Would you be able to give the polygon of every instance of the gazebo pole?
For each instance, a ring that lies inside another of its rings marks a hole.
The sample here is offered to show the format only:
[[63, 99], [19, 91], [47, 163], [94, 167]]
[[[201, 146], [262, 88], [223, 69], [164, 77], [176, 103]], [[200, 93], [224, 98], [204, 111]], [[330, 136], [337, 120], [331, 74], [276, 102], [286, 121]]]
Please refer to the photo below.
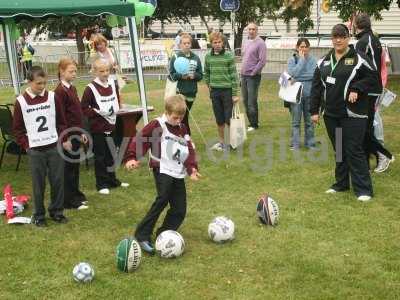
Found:
[[127, 22], [129, 30], [129, 34], [132, 50], [134, 61], [135, 67], [135, 71], [137, 78], [140, 97], [143, 110], [143, 119], [145, 126], [148, 122], [147, 103], [144, 80], [143, 75], [142, 65], [140, 51], [138, 35], [137, 28], [133, 17], [127, 18]]
[[11, 40], [11, 30], [10, 25], [3, 21], [2, 25], [3, 27], [3, 32], [4, 42], [5, 46], [6, 58], [8, 62], [9, 68], [10, 73], [15, 95], [18, 96], [20, 93], [20, 87], [18, 78], [17, 59], [16, 50], [14, 41]]

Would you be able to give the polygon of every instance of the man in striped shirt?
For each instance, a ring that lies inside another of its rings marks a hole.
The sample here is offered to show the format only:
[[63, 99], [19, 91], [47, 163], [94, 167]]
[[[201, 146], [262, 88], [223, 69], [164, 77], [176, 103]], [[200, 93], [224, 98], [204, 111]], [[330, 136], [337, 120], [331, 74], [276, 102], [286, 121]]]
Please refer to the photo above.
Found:
[[210, 96], [218, 129], [219, 138], [219, 142], [212, 147], [211, 149], [219, 151], [224, 151], [227, 147], [228, 143], [227, 143], [224, 135], [225, 127], [229, 129], [230, 119], [232, 115], [233, 103], [239, 102], [238, 91], [238, 78], [234, 56], [230, 51], [226, 51], [223, 46], [223, 35], [219, 32], [213, 32], [210, 37], [211, 44], [212, 48], [210, 52], [206, 54], [205, 61], [204, 79], [210, 91]]

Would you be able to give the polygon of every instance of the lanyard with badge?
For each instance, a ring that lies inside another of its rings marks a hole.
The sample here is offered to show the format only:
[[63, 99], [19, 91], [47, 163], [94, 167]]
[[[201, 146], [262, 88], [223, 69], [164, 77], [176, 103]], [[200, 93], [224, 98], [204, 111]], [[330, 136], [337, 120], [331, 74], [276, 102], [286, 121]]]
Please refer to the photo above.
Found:
[[336, 78], [332, 77], [333, 72], [337, 66], [340, 60], [337, 60], [336, 63], [333, 63], [333, 58], [332, 53], [330, 59], [331, 71], [330, 76], [327, 76], [326, 82], [331, 84], [334, 85], [336, 81]]

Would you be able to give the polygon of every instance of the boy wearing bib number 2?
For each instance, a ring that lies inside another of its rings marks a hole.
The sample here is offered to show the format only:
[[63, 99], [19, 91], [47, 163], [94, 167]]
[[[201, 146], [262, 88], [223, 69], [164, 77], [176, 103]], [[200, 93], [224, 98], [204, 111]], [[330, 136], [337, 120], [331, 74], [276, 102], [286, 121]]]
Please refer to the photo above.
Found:
[[[27, 75], [28, 82], [29, 86], [23, 94], [17, 97], [14, 110], [13, 127], [13, 131], [18, 144], [27, 151], [30, 163], [32, 178], [32, 183], [34, 206], [32, 219], [32, 223], [39, 227], [43, 227], [48, 226], [45, 217], [44, 197], [46, 178], [47, 173], [51, 189], [50, 193], [51, 199], [48, 209], [51, 219], [58, 223], [67, 223], [67, 218], [63, 215], [64, 189], [64, 163], [58, 149], [57, 145], [60, 137], [67, 126], [63, 107], [59, 100], [54, 93], [45, 89], [47, 77], [42, 68], [38, 66], [34, 66]], [[71, 145], [69, 141], [63, 140], [61, 145], [66, 151], [71, 151]]]
[[183, 96], [179, 95], [167, 98], [165, 104], [165, 114], [147, 124], [137, 136], [131, 142], [126, 153], [125, 160], [125, 167], [129, 170], [139, 167], [139, 159], [144, 156], [147, 151], [150, 150], [150, 160], [149, 164], [153, 171], [157, 192], [157, 196], [149, 211], [143, 219], [137, 226], [135, 236], [143, 250], [148, 253], [154, 254], [154, 248], [151, 242], [151, 236], [158, 218], [166, 206], [170, 205], [162, 225], [157, 229], [156, 234], [157, 235], [166, 230], [177, 230], [184, 220], [186, 213], [186, 191], [184, 179], [187, 173], [192, 180], [198, 180], [201, 175], [199, 175], [195, 154], [187, 128], [182, 122], [186, 111], [186, 104]]
[[96, 188], [100, 194], [108, 195], [111, 188], [122, 187], [128, 187], [129, 183], [122, 183], [116, 178], [114, 162], [113, 156], [111, 152], [114, 144], [115, 133], [114, 135], [117, 113], [119, 110], [120, 102], [118, 89], [114, 81], [109, 78], [111, 67], [108, 62], [102, 59], [98, 59], [93, 62], [92, 68], [96, 78], [85, 88], [81, 103], [83, 114], [88, 118], [90, 130], [93, 141], [93, 149], [95, 161], [95, 166]]

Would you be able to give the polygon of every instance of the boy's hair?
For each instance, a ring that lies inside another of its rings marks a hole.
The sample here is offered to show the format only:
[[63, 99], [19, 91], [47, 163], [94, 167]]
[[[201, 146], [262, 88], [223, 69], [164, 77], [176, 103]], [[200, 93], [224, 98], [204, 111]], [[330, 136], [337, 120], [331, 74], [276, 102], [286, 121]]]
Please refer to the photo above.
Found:
[[354, 23], [355, 27], [359, 29], [360, 30], [371, 30], [371, 21], [369, 15], [365, 13], [359, 13], [355, 18]]
[[67, 57], [63, 57], [65, 58], [61, 58], [58, 64], [58, 77], [60, 80], [60, 74], [61, 72], [66, 70], [67, 69], [69, 65], [75, 65], [76, 68], [77, 66], [77, 65], [76, 61], [71, 58]]
[[189, 39], [191, 43], [192, 39], [191, 35], [187, 33], [183, 33], [182, 35], [181, 33], [180, 39], [180, 43], [182, 43], [183, 39]]
[[223, 34], [220, 32], [215, 32], [215, 31], [211, 33], [210, 36], [210, 41], [212, 44], [213, 40], [221, 39], [219, 40], [223, 41]]
[[46, 73], [45, 72], [41, 66], [33, 66], [31, 69], [27, 74], [27, 79], [28, 81], [32, 81], [36, 78], [39, 77], [43, 77], [43, 78], [47, 77]]
[[185, 115], [186, 111], [186, 104], [184, 96], [180, 95], [174, 95], [176, 96], [171, 96], [165, 99], [165, 109], [166, 113], [170, 115], [174, 113], [180, 116], [181, 116]]
[[106, 46], [108, 46], [108, 42], [107, 40], [102, 34], [98, 33], [99, 34], [95, 34], [93, 38], [94, 48], [97, 49], [97, 46], [102, 43], [105, 43]]
[[91, 72], [97, 71], [96, 70], [99, 66], [104, 65], [108, 66], [110, 69], [111, 67], [110, 63], [106, 60], [102, 58], [98, 57], [93, 61], [91, 68]]

